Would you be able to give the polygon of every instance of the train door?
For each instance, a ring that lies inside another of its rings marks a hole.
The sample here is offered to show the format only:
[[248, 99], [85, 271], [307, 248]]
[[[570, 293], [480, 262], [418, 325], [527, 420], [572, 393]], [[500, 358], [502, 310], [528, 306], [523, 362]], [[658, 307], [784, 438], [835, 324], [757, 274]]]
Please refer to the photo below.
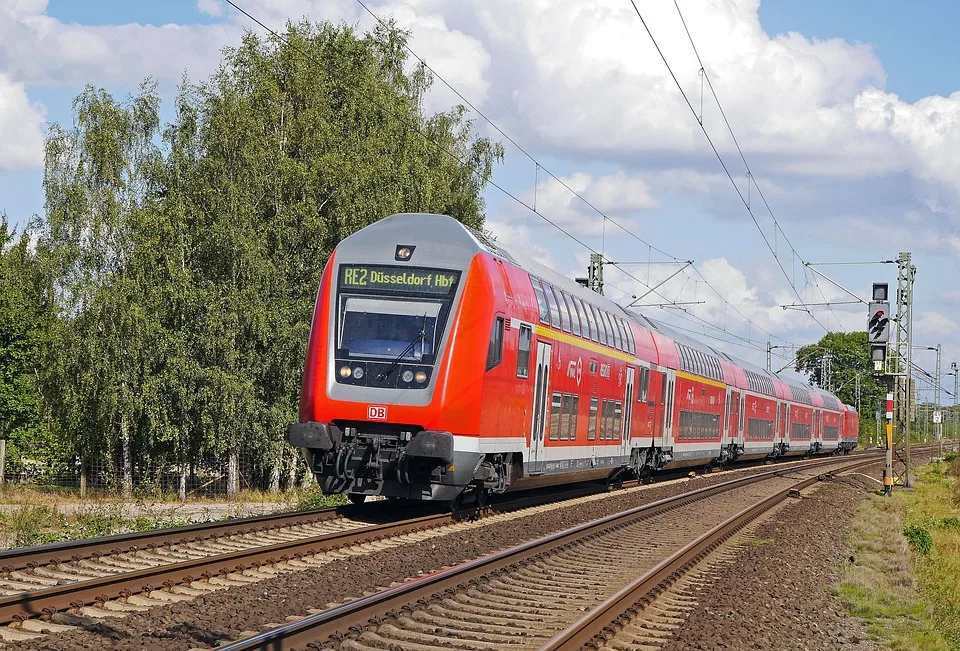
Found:
[[634, 367], [628, 365], [626, 376], [626, 383], [624, 401], [623, 418], [622, 455], [629, 457], [631, 450], [632, 419], [633, 414], [635, 371]]
[[666, 449], [672, 447], [674, 443], [673, 434], [673, 408], [674, 402], [675, 370], [666, 369], [664, 373], [664, 385], [666, 389], [665, 408], [664, 412], [663, 445]]
[[730, 391], [730, 401], [728, 428], [728, 433], [730, 441], [742, 447], [743, 443], [740, 430], [740, 406], [741, 396], [740, 392], [727, 389]]
[[543, 342], [537, 342], [537, 348], [535, 386], [533, 412], [530, 440], [529, 459], [529, 474], [543, 474], [545, 467], [545, 462], [543, 446], [546, 430], [548, 426], [547, 417], [551, 363], [551, 345]]

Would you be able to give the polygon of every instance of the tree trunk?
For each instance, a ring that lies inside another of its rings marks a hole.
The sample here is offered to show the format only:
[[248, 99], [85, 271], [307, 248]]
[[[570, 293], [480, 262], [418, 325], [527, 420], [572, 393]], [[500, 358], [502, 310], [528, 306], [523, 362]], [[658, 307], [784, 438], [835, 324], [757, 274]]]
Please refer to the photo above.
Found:
[[79, 487], [81, 500], [86, 498], [87, 494], [87, 485], [88, 465], [86, 453], [82, 451], [81, 455], [80, 472], [80, 485]]
[[0, 439], [0, 486], [3, 486], [5, 479], [5, 468], [6, 446], [6, 439]]
[[186, 489], [187, 485], [187, 480], [188, 466], [185, 462], [181, 462], [180, 466], [180, 470], [178, 492], [178, 498], [180, 502], [186, 501], [187, 493]]
[[274, 458], [270, 468], [269, 481], [269, 491], [272, 495], [280, 492], [280, 464], [282, 460], [282, 454], [280, 458]]
[[289, 455], [288, 470], [288, 485], [289, 489], [294, 489], [297, 485], [298, 458], [299, 454], [298, 450], [292, 449]]
[[227, 498], [231, 500], [235, 499], [239, 490], [239, 465], [238, 450], [236, 446], [231, 446], [228, 451], [227, 493]]
[[127, 499], [132, 498], [133, 478], [132, 461], [129, 431], [129, 427], [125, 413], [121, 418], [122, 460], [123, 469], [122, 486], [123, 497]]

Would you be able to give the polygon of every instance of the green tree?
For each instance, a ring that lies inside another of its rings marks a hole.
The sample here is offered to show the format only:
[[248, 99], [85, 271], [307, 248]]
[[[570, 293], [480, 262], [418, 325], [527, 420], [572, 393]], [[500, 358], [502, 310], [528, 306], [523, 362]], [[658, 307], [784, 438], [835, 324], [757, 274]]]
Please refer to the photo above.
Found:
[[154, 83], [147, 81], [126, 104], [117, 103], [107, 92], [88, 86], [74, 102], [75, 125], [70, 131], [53, 124], [46, 142], [44, 183], [46, 216], [43, 244], [59, 317], [49, 349], [48, 394], [67, 435], [77, 442], [84, 469], [91, 454], [121, 452], [123, 494], [131, 495], [133, 476], [133, 438], [143, 410], [152, 398], [145, 391], [156, 322], [142, 300], [149, 288], [137, 258], [141, 216], [147, 212], [154, 191], [152, 169], [157, 165], [159, 153], [154, 141], [159, 129], [159, 100]]
[[823, 376], [822, 360], [825, 355], [830, 358], [831, 378], [831, 391], [847, 404], [857, 406], [856, 388], [859, 377], [860, 395], [860, 435], [871, 436], [874, 430], [874, 414], [884, 403], [886, 392], [884, 385], [878, 381], [872, 371], [866, 332], [829, 332], [817, 344], [801, 347], [796, 354], [796, 371], [807, 374], [811, 383], [827, 389]]
[[43, 405], [38, 383], [38, 374], [48, 315], [41, 283], [38, 258], [32, 246], [29, 232], [24, 230], [18, 233], [9, 226], [6, 215], [0, 214], [0, 438], [11, 442], [13, 446], [7, 449], [7, 462], [15, 467], [19, 466], [23, 454], [55, 452], [56, 445], [44, 424]]

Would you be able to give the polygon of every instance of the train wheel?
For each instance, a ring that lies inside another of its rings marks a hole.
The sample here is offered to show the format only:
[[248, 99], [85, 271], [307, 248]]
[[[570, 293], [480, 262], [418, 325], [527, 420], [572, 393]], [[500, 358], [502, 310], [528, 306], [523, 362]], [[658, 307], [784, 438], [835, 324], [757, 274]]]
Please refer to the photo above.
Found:
[[348, 498], [352, 504], [357, 505], [361, 504], [365, 502], [367, 497], [365, 494], [357, 494], [349, 493]]

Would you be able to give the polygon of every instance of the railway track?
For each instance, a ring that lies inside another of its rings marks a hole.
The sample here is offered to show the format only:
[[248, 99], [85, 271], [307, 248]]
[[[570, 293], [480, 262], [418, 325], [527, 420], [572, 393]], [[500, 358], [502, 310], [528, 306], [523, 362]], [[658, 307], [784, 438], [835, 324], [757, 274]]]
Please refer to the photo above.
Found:
[[[837, 471], [849, 472], [879, 461], [871, 454], [869, 458], [820, 461], [744, 477], [622, 512], [409, 582], [393, 588], [296, 621], [220, 648], [226, 651], [317, 649], [341, 651], [475, 649], [486, 651], [532, 649], [568, 650], [600, 647], [670, 585], [753, 520], [792, 494]], [[673, 598], [668, 612], [683, 612], [683, 599]]]
[[[545, 496], [516, 498], [485, 513], [483, 523], [462, 520], [477, 513], [436, 513], [394, 521], [370, 523], [388, 517], [372, 503], [361, 519], [356, 508], [261, 517], [222, 523], [212, 523], [165, 531], [51, 545], [0, 553], [7, 589], [29, 584], [29, 589], [0, 596], [0, 623], [13, 623], [15, 628], [0, 627], [0, 639], [23, 639], [43, 630], [56, 630], [63, 624], [83, 623], [83, 617], [116, 616], [266, 578], [285, 571], [315, 567], [348, 555], [364, 554], [476, 526], [490, 526], [513, 517], [524, 517], [524, 510], [562, 508], [562, 501], [591, 496], [602, 499], [603, 487], [580, 487]], [[44, 578], [50, 583], [38, 588], [36, 578]], [[782, 467], [790, 468], [813, 462], [795, 462]], [[35, 620], [42, 616], [54, 626]], [[55, 617], [64, 610], [74, 615]]]

